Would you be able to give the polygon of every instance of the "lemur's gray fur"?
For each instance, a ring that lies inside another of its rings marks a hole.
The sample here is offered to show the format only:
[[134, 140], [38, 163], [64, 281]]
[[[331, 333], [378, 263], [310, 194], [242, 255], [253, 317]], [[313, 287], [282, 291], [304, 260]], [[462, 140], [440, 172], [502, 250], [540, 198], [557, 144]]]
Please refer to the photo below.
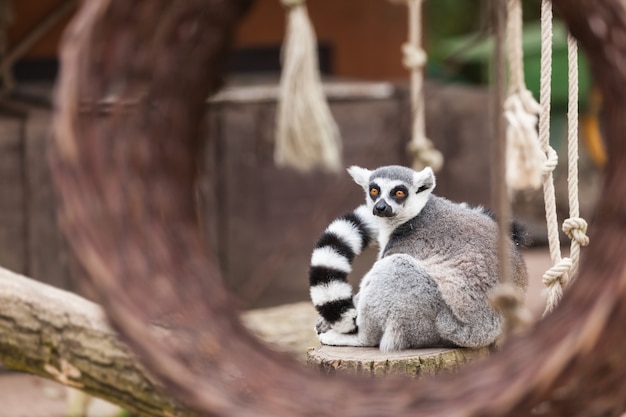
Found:
[[[491, 216], [480, 208], [473, 208], [433, 195], [435, 177], [430, 167], [418, 172], [401, 166], [385, 166], [372, 171], [353, 166], [347, 171], [366, 193], [366, 204], [332, 222], [319, 240], [312, 256], [310, 273], [311, 297], [321, 317], [317, 325], [318, 337], [323, 344], [358, 346], [379, 346], [383, 352], [410, 348], [459, 346], [480, 347], [492, 344], [502, 331], [503, 317], [490, 305], [489, 296], [498, 282], [497, 251], [497, 225]], [[351, 287], [346, 280], [354, 258], [374, 239], [380, 247], [378, 260], [361, 281], [359, 293], [353, 297]], [[522, 293], [527, 285], [526, 267], [518, 247], [520, 239], [515, 233], [510, 241], [514, 283]]]

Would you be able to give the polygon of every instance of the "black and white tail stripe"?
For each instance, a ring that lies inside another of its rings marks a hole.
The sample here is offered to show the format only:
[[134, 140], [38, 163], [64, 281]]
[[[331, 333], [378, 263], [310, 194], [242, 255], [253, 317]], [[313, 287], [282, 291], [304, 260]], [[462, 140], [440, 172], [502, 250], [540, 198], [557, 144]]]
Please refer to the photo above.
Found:
[[319, 239], [312, 254], [309, 274], [311, 299], [318, 312], [328, 323], [335, 330], [342, 333], [349, 333], [356, 330], [355, 318], [356, 312], [353, 302], [352, 286], [347, 282], [347, 276], [351, 272], [353, 259], [363, 251], [374, 238], [374, 231], [367, 217], [369, 211], [364, 204], [353, 211], [334, 220], [326, 229]]

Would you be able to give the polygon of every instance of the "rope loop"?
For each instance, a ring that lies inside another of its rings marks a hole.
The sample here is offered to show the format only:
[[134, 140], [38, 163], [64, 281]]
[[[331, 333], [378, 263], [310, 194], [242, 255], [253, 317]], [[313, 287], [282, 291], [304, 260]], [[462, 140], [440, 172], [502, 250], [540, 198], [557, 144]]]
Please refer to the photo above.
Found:
[[541, 112], [542, 107], [535, 99], [531, 91], [526, 88], [522, 88], [524, 89], [519, 89], [518, 94], [523, 105], [524, 110], [529, 113], [537, 115]]
[[543, 167], [543, 171], [545, 177], [551, 174], [556, 168], [558, 164], [558, 155], [554, 149], [550, 146], [548, 146], [547, 151], [547, 158], [545, 163]]
[[585, 219], [578, 217], [566, 219], [563, 224], [562, 229], [567, 235], [570, 239], [575, 241], [582, 246], [587, 246], [589, 243], [589, 238], [586, 234], [588, 225]]
[[507, 157], [506, 182], [509, 189], [517, 190], [530, 188], [535, 189], [541, 187], [543, 169], [546, 157], [541, 148], [537, 133], [538, 114], [540, 107], [526, 88], [514, 92], [507, 97], [504, 104], [504, 115], [507, 122], [506, 139], [506, 153]]
[[410, 43], [405, 43], [402, 45], [403, 59], [403, 64], [407, 69], [412, 70], [423, 68], [427, 61], [427, 56], [424, 50]]
[[435, 172], [443, 166], [444, 158], [441, 152], [434, 148], [434, 146], [430, 140], [424, 137], [423, 139], [418, 141], [414, 140], [407, 144], [407, 150], [410, 155], [413, 162], [413, 168], [416, 170], [420, 170], [426, 167], [431, 167]]
[[545, 272], [542, 278], [543, 284], [548, 287], [552, 287], [558, 283], [561, 288], [566, 284], [565, 280], [565, 276], [572, 266], [572, 262], [570, 258], [562, 258], [562, 259]]
[[519, 292], [509, 281], [495, 288], [491, 297], [493, 306], [497, 309], [501, 311], [505, 318], [506, 325], [511, 329], [517, 329], [522, 330], [527, 328], [532, 321], [532, 316], [530, 312], [525, 306], [523, 300]]
[[538, 118], [535, 112], [527, 110], [529, 103], [526, 104], [521, 92], [510, 95], [505, 101], [504, 106], [504, 114], [510, 126], [516, 129], [529, 129], [536, 130], [536, 127]]

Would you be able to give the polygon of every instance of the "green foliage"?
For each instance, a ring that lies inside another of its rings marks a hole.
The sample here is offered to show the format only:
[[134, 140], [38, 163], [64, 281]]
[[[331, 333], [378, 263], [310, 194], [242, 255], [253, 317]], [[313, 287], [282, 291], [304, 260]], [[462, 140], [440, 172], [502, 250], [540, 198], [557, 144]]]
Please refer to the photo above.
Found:
[[[431, 77], [452, 81], [481, 84], [489, 84], [489, 70], [493, 54], [493, 37], [489, 32], [489, 0], [428, 0], [425, 4], [425, 31], [426, 47], [429, 57], [428, 72]], [[524, 21], [523, 36], [524, 58], [524, 72], [527, 85], [537, 99], [539, 95], [541, 36], [540, 31], [540, 1], [525, 1], [523, 5]], [[554, 107], [565, 107], [567, 102], [567, 31], [560, 21], [554, 21], [553, 54], [552, 100]], [[581, 103], [585, 101], [590, 89], [591, 79], [586, 61], [583, 54], [579, 53], [579, 84]]]
[[478, 31], [484, 24], [484, 17], [483, 16], [485, 8], [481, 6], [484, 0], [467, 0], [463, 1], [455, 0], [430, 0], [425, 2], [427, 39], [442, 39], [450, 37], [454, 37]]

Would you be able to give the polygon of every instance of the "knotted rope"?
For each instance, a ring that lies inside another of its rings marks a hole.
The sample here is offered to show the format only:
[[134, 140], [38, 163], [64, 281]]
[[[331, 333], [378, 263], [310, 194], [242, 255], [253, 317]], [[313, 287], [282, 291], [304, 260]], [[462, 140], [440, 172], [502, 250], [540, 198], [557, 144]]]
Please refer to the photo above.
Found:
[[553, 176], [553, 171], [558, 163], [555, 150], [550, 147], [549, 140], [552, 62], [552, 6], [550, 0], [542, 0], [541, 9], [541, 63], [540, 96], [541, 110], [539, 122], [539, 137], [543, 153], [547, 154], [551, 163], [544, 166], [544, 179], [543, 188], [550, 255], [553, 266], [543, 275], [543, 283], [547, 286], [548, 294], [546, 312], [550, 311], [556, 306], [562, 295], [563, 288], [568, 280], [567, 273], [571, 264], [569, 259], [563, 260], [561, 257], [558, 226], [556, 212], [556, 203]]
[[507, 57], [509, 72], [509, 93], [504, 105], [505, 117], [508, 123], [506, 132], [507, 142], [506, 155], [507, 159], [506, 180], [509, 189], [519, 190], [529, 188], [538, 189], [542, 182], [542, 168], [546, 159], [545, 155], [541, 150], [537, 133], [538, 114], [542, 109], [525, 85], [523, 66], [522, 23], [523, 25], [521, 0], [507, 0]]
[[569, 65], [568, 78], [568, 184], [569, 206], [569, 218], [564, 221], [563, 230], [571, 240], [570, 249], [570, 256], [572, 260], [572, 267], [570, 271], [570, 278], [574, 279], [578, 270], [580, 255], [580, 247], [589, 245], [589, 239], [586, 234], [587, 228], [587, 222], [579, 216], [578, 179], [578, 80], [578, 53], [577, 43], [571, 34], [568, 34], [568, 61]]
[[429, 165], [435, 171], [440, 170], [443, 165], [443, 155], [434, 146], [431, 140], [427, 138], [425, 130], [425, 115], [423, 89], [424, 79], [423, 70], [427, 60], [426, 54], [422, 48], [421, 29], [421, 12], [423, 0], [389, 0], [394, 3], [406, 3], [408, 8], [409, 24], [409, 31], [408, 42], [402, 45], [403, 59], [403, 64], [410, 72], [410, 89], [412, 120], [411, 140], [408, 145], [407, 149], [412, 158], [412, 167], [418, 171]]
[[556, 152], [549, 146], [549, 128], [550, 94], [552, 44], [552, 6], [550, 0], [542, 0], [541, 26], [542, 40], [541, 63], [541, 77], [540, 98], [542, 109], [540, 116], [539, 133], [542, 149], [548, 157], [544, 169], [544, 195], [550, 252], [553, 265], [543, 276], [543, 283], [547, 286], [548, 294], [546, 308], [544, 315], [550, 312], [555, 308], [562, 296], [563, 290], [575, 275], [578, 269], [580, 253], [580, 245], [585, 246], [590, 242], [586, 235], [587, 225], [586, 221], [579, 217], [578, 186], [578, 75], [577, 48], [576, 40], [568, 34], [568, 187], [570, 218], [564, 221], [563, 230], [571, 240], [570, 258], [561, 258], [558, 226], [556, 214], [556, 205], [553, 178], [552, 172], [557, 164]]
[[341, 167], [341, 146], [338, 128], [332, 116], [322, 88], [318, 65], [315, 33], [308, 15], [304, 0], [280, 0], [288, 10], [287, 27], [282, 53], [282, 69], [276, 125], [276, 140], [274, 157], [277, 165], [288, 165], [305, 172], [318, 164], [327, 170], [338, 171]]

